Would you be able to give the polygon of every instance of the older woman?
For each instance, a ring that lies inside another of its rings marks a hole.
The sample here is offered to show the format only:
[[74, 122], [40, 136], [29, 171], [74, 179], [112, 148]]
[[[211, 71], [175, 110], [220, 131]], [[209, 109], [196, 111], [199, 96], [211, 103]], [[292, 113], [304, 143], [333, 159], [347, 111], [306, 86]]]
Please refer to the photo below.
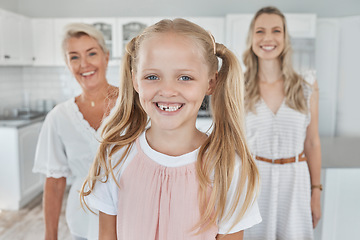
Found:
[[97, 239], [98, 233], [98, 220], [96, 215], [84, 211], [80, 206], [79, 193], [83, 180], [87, 173], [96, 153], [99, 144], [100, 126], [103, 120], [110, 112], [116, 101], [118, 93], [117, 88], [108, 84], [106, 77], [106, 71], [109, 59], [109, 52], [105, 45], [103, 35], [91, 25], [77, 23], [68, 25], [65, 29], [65, 35], [63, 41], [63, 50], [67, 66], [79, 84], [82, 90], [81, 94], [58, 105], [47, 115], [41, 131], [37, 147], [34, 167], [33, 171], [42, 173], [46, 175], [43, 199], [45, 222], [45, 239], [57, 239], [59, 218], [61, 210], [63, 196], [67, 180], [71, 181], [71, 187], [67, 201], [66, 214], [66, 219], [71, 233], [75, 239]]

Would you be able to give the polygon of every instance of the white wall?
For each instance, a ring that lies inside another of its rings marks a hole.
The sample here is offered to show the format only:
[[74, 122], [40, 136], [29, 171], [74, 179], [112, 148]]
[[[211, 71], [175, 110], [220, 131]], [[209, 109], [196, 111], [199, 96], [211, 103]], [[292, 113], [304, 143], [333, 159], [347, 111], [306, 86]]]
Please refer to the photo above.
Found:
[[[360, 14], [360, 0], [304, 0], [300, 1], [296, 0], [258, 0], [254, 1], [246, 0], [181, 0], [104, 0], [17, 0], [19, 13], [32, 17], [103, 17], [120, 16], [124, 17], [129, 16], [224, 16], [230, 13], [254, 13], [261, 7], [269, 5], [274, 5], [280, 8], [283, 12], [294, 13], [315, 13], [320, 17], [333, 17], [357, 15]], [[0, 7], [2, 7], [4, 1], [1, 0]], [[6, 0], [8, 4], [13, 0]]]
[[11, 108], [23, 105], [22, 104], [23, 99], [23, 95], [22, 68], [20, 67], [0, 67], [0, 114], [10, 114]]
[[355, 17], [349, 17], [341, 19], [340, 38], [339, 72], [338, 99], [337, 114], [338, 118], [336, 131], [337, 135], [356, 136], [360, 136], [360, 109], [359, 105], [360, 101], [360, 75], [359, 71], [360, 63], [359, 65], [360, 49], [360, 16]]

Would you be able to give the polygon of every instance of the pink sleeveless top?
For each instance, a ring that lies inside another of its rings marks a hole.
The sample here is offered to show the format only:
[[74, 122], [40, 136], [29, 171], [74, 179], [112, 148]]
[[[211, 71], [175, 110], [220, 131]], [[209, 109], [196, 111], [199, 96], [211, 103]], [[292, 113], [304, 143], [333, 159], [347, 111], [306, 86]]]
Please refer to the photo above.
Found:
[[135, 157], [125, 170], [120, 180], [120, 189], [118, 197], [117, 232], [117, 239], [122, 240], [142, 240], [146, 239], [157, 240], [207, 240], [216, 239], [218, 231], [218, 227], [214, 225], [206, 231], [200, 234], [196, 234], [197, 230], [192, 230], [200, 217], [198, 201], [198, 182], [196, 172], [195, 163], [188, 164], [180, 167], [169, 167], [163, 166], [155, 162], [143, 153], [139, 144], [139, 140], [137, 140], [136, 145], [138, 152]]

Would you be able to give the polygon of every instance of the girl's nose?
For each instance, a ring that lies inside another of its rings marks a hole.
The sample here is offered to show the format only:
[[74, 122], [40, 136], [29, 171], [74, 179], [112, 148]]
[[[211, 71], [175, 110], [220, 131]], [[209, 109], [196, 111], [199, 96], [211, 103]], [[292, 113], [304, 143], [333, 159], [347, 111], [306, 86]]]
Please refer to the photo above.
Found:
[[170, 81], [164, 80], [160, 86], [160, 87], [159, 91], [161, 96], [168, 97], [176, 96], [177, 94], [177, 90], [175, 85], [177, 85], [172, 81]]

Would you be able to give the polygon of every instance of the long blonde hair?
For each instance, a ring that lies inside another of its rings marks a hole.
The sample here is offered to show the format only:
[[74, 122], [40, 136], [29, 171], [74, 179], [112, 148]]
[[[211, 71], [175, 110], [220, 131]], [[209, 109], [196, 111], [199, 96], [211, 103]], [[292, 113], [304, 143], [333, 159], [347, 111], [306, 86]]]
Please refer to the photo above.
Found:
[[[83, 197], [89, 195], [94, 188], [95, 183], [104, 177], [103, 182], [108, 180], [109, 174], [116, 180], [113, 169], [124, 161], [135, 141], [145, 129], [147, 122], [147, 115], [140, 105], [138, 93], [134, 90], [131, 73], [136, 70], [139, 48], [143, 40], [155, 34], [160, 33], [174, 32], [188, 37], [193, 40], [201, 50], [204, 58], [208, 65], [210, 74], [215, 74], [218, 69], [218, 57], [222, 59], [222, 65], [218, 75], [216, 86], [211, 99], [211, 104], [213, 116], [213, 130], [200, 149], [196, 164], [197, 173], [199, 181], [199, 207], [201, 214], [201, 219], [195, 228], [200, 227], [204, 230], [216, 223], [217, 219], [227, 219], [233, 214], [241, 196], [242, 190], [246, 189], [245, 200], [237, 220], [242, 218], [246, 210], [252, 203], [257, 193], [259, 174], [246, 143], [244, 131], [243, 92], [243, 77], [239, 63], [235, 55], [223, 45], [214, 42], [212, 35], [197, 25], [184, 19], [176, 19], [174, 20], [163, 20], [147, 28], [138, 36], [132, 39], [127, 45], [125, 55], [123, 59], [120, 91], [118, 103], [112, 117], [105, 126], [103, 132], [103, 138], [95, 160], [81, 191], [82, 202], [85, 202]], [[241, 172], [234, 202], [228, 215], [224, 216], [227, 193], [231, 183], [235, 167], [235, 157], [237, 153], [241, 159]], [[115, 166], [111, 166], [111, 156], [121, 148], [125, 148], [124, 153]], [[209, 186], [213, 188], [209, 196], [208, 192]], [[213, 53], [216, 48], [216, 55]]]
[[274, 14], [280, 16], [283, 22], [284, 36], [284, 49], [280, 55], [281, 69], [284, 81], [285, 103], [291, 108], [303, 113], [306, 113], [308, 109], [303, 91], [303, 84], [306, 83], [302, 77], [294, 71], [292, 64], [292, 50], [286, 20], [284, 15], [278, 8], [269, 6], [262, 8], [256, 12], [251, 22], [247, 38], [247, 45], [243, 55], [243, 62], [246, 67], [245, 78], [245, 86], [246, 90], [245, 99], [245, 110], [255, 112], [255, 105], [260, 99], [259, 81], [258, 74], [259, 67], [258, 58], [252, 48], [254, 29], [255, 22], [260, 15], [265, 14]]

